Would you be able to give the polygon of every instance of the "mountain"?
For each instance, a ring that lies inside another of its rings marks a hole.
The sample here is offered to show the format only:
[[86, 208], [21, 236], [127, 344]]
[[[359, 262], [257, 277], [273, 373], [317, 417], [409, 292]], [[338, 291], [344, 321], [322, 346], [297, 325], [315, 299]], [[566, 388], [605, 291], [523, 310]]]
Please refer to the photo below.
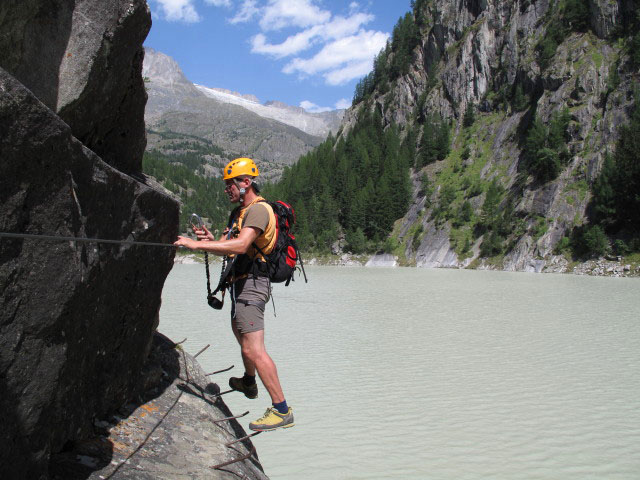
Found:
[[[618, 148], [634, 130], [625, 128], [640, 101], [634, 101], [640, 61], [640, 25], [637, 2], [630, 0], [595, 0], [472, 2], [465, 0], [415, 0], [409, 13], [400, 19], [386, 48], [375, 58], [373, 71], [356, 86], [354, 105], [346, 112], [338, 138], [308, 154], [278, 185], [278, 194], [296, 205], [302, 204], [310, 246], [319, 251], [392, 251], [402, 263], [431, 267], [471, 267], [526, 271], [565, 271], [582, 241], [593, 252], [640, 250], [640, 235], [630, 218], [598, 224], [591, 211], [610, 207], [605, 192], [615, 184], [604, 184], [600, 174], [608, 154], [634, 150]], [[615, 153], [614, 162], [627, 171], [614, 175], [630, 192], [640, 164], [637, 154], [626, 164]], [[321, 171], [342, 171], [345, 178], [333, 183]], [[304, 191], [294, 178], [314, 178]], [[328, 203], [334, 210], [331, 215], [323, 215], [321, 203]], [[316, 230], [315, 218], [320, 218], [331, 227]], [[407, 173], [410, 179], [408, 198], [401, 177]], [[398, 204], [405, 209], [398, 216]], [[625, 198], [618, 194], [619, 206]]]
[[223, 103], [238, 105], [264, 118], [269, 118], [297, 128], [310, 135], [326, 138], [330, 132], [336, 133], [340, 125], [341, 120], [344, 114], [344, 110], [337, 110], [320, 113], [310, 113], [300, 107], [291, 106], [281, 102], [272, 100], [261, 104], [254, 95], [243, 95], [220, 88], [210, 88], [199, 85], [195, 85], [197, 89], [208, 97], [215, 99]]
[[187, 79], [176, 62], [171, 57], [146, 47], [143, 69], [148, 96], [145, 118], [148, 132], [148, 150], [157, 150], [163, 153], [179, 155], [186, 152], [207, 152], [202, 157], [205, 163], [214, 167], [209, 173], [218, 173], [217, 168], [236, 156], [250, 156], [260, 163], [266, 178], [277, 178], [285, 165], [290, 164], [324, 140], [330, 131], [337, 131], [343, 111], [315, 114], [274, 101], [260, 104], [254, 96], [239, 94], [224, 90], [195, 85]]

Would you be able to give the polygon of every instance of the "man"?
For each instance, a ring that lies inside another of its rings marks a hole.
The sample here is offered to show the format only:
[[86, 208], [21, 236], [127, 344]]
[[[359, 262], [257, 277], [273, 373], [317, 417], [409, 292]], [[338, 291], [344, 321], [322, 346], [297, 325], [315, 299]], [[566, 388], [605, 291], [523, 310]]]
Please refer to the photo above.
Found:
[[287, 404], [281, 387], [276, 367], [264, 346], [264, 309], [270, 295], [270, 283], [262, 253], [269, 254], [276, 242], [276, 220], [272, 208], [258, 195], [259, 189], [253, 180], [260, 174], [256, 165], [250, 158], [236, 158], [224, 168], [223, 178], [226, 184], [225, 192], [232, 203], [239, 203], [239, 207], [233, 211], [231, 224], [220, 240], [216, 241], [208, 228], [194, 229], [199, 241], [180, 236], [174, 244], [194, 250], [200, 250], [223, 256], [237, 256], [229, 279], [232, 304], [231, 321], [233, 331], [240, 345], [245, 371], [243, 378], [232, 377], [229, 381], [230, 388], [244, 393], [246, 397], [252, 399], [258, 397], [258, 389], [255, 379], [256, 371], [272, 399], [273, 407], [268, 408], [264, 416], [249, 425], [250, 430], [260, 431], [294, 426], [293, 411]]

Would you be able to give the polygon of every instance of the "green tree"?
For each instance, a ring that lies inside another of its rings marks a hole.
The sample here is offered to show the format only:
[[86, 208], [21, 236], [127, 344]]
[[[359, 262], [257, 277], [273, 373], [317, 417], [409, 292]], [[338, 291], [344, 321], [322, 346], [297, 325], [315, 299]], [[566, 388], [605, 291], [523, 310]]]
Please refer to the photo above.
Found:
[[450, 135], [448, 123], [440, 117], [430, 116], [426, 120], [423, 127], [420, 149], [418, 157], [417, 167], [420, 168], [434, 162], [445, 158], [450, 152]]
[[468, 102], [465, 111], [463, 118], [463, 127], [467, 128], [472, 126], [475, 121], [475, 107], [472, 102]]
[[616, 192], [616, 200], [617, 222], [619, 227], [632, 231], [636, 234], [640, 234], [640, 103], [640, 96], [636, 93], [636, 101], [630, 124], [619, 128], [619, 139], [617, 143], [614, 157], [616, 169], [614, 188]]
[[609, 241], [603, 229], [600, 225], [586, 225], [575, 229], [574, 230], [571, 237], [571, 244], [573, 252], [580, 258], [588, 258], [606, 255], [610, 250]]
[[593, 220], [607, 229], [609, 229], [617, 222], [616, 197], [617, 193], [614, 189], [614, 184], [616, 181], [616, 165], [611, 155], [606, 154], [602, 169], [592, 188], [593, 197], [592, 204]]
[[459, 214], [459, 218], [462, 223], [469, 223], [471, 220], [473, 216], [473, 209], [469, 201], [465, 200], [462, 205], [461, 205]]
[[570, 118], [568, 110], [564, 108], [561, 112], [553, 112], [548, 129], [536, 115], [528, 131], [525, 143], [525, 168], [527, 172], [534, 175], [539, 182], [547, 182], [556, 178], [570, 157], [566, 144], [567, 140], [567, 130]]
[[514, 111], [522, 111], [526, 109], [528, 105], [529, 101], [528, 97], [525, 95], [521, 84], [518, 84], [515, 89], [514, 96], [512, 104]]
[[450, 133], [450, 129], [449, 125], [445, 120], [441, 119], [439, 125], [437, 141], [437, 149], [438, 159], [442, 159], [446, 158], [450, 151], [451, 146]]
[[600, 174], [592, 187], [593, 195], [590, 211], [593, 222], [600, 225], [612, 234], [620, 232], [625, 233], [633, 238], [640, 238], [640, 182], [640, 90], [636, 94], [629, 124], [620, 127], [614, 157], [606, 157]]
[[437, 143], [437, 130], [432, 122], [428, 120], [424, 125], [423, 128], [421, 143], [418, 159], [418, 163], [416, 166], [419, 168], [432, 163], [436, 161], [438, 156]]
[[544, 183], [554, 179], [557, 177], [560, 171], [560, 161], [557, 152], [552, 149], [545, 147], [543, 147], [536, 152], [530, 165], [532, 172], [534, 172], [538, 180]]
[[484, 202], [481, 210], [480, 219], [477, 225], [477, 233], [481, 234], [487, 231], [496, 229], [499, 217], [499, 208], [504, 192], [504, 188], [495, 177], [488, 186]]
[[358, 228], [357, 230], [353, 231], [348, 231], [346, 235], [346, 240], [349, 248], [351, 252], [356, 254], [363, 253], [366, 247], [366, 239], [364, 233], [362, 229]]
[[565, 5], [563, 18], [563, 22], [569, 30], [585, 32], [589, 27], [589, 21], [590, 13], [589, 0], [565, 0]]

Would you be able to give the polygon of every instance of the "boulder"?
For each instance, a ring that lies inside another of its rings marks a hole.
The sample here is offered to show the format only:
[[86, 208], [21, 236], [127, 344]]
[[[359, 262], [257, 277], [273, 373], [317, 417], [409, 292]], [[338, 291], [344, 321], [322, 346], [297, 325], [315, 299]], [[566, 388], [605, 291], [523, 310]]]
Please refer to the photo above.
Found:
[[[3, 478], [46, 478], [48, 456], [92, 431], [92, 418], [118, 407], [134, 394], [158, 319], [161, 290], [175, 255], [174, 248], [55, 241], [51, 242], [1, 238], [0, 247], [0, 407], [3, 417], [0, 433], [0, 467]], [[176, 202], [108, 165], [73, 136], [72, 129], [20, 82], [0, 68], [0, 231], [7, 232], [171, 243], [177, 234], [178, 208]], [[112, 99], [97, 96], [94, 101], [105, 104]]]
[[144, 0], [6, 0], [0, 3], [0, 65], [34, 93], [44, 104], [57, 113], [71, 128], [73, 135], [108, 163], [126, 173], [139, 173], [146, 143], [144, 129], [144, 109], [147, 98], [141, 73], [144, 54], [142, 44], [151, 26], [150, 12]]

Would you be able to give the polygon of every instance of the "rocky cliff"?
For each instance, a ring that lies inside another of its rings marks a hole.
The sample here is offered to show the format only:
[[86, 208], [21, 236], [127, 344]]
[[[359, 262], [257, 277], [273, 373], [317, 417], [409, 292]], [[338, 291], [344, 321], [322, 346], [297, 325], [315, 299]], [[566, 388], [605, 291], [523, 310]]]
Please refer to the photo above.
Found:
[[[11, 0], [0, 3], [0, 232], [171, 243], [177, 234], [178, 210], [177, 202], [149, 187], [140, 171], [145, 142], [143, 113], [146, 97], [141, 72], [143, 56], [142, 44], [152, 21], [145, 0]], [[94, 435], [94, 419], [118, 408], [147, 389], [145, 367], [158, 319], [162, 285], [173, 264], [174, 248], [0, 238], [0, 409], [3, 418], [0, 433], [0, 470], [4, 479], [47, 478], [50, 455], [73, 449], [75, 444]]]
[[[386, 126], [395, 123], [418, 137], [418, 155], [427, 148], [423, 126], [430, 119], [441, 119], [450, 128], [450, 152], [433, 162], [417, 163], [412, 172], [414, 187], [413, 204], [403, 219], [396, 224], [393, 237], [401, 244], [395, 252], [411, 265], [438, 267], [470, 266], [538, 271], [554, 267], [554, 246], [575, 227], [583, 224], [590, 195], [589, 187], [599, 173], [605, 153], [613, 149], [619, 126], [627, 121], [638, 74], [630, 59], [627, 44], [621, 33], [624, 19], [637, 13], [635, 2], [620, 0], [560, 1], [512, 1], [432, 0], [415, 2], [414, 17], [418, 38], [408, 70], [385, 85], [377, 83], [374, 91], [345, 114], [343, 136], [352, 129], [363, 110], [379, 110]], [[547, 154], [560, 165], [558, 173], [545, 178], [526, 168], [532, 161], [526, 147], [532, 126], [542, 124], [548, 134], [564, 116], [562, 147]], [[487, 247], [491, 231], [486, 229], [487, 218], [493, 216], [504, 223], [500, 236], [490, 236], [497, 248]], [[497, 211], [488, 211], [487, 196], [497, 205]], [[387, 60], [391, 63], [396, 52], [389, 52]]]

